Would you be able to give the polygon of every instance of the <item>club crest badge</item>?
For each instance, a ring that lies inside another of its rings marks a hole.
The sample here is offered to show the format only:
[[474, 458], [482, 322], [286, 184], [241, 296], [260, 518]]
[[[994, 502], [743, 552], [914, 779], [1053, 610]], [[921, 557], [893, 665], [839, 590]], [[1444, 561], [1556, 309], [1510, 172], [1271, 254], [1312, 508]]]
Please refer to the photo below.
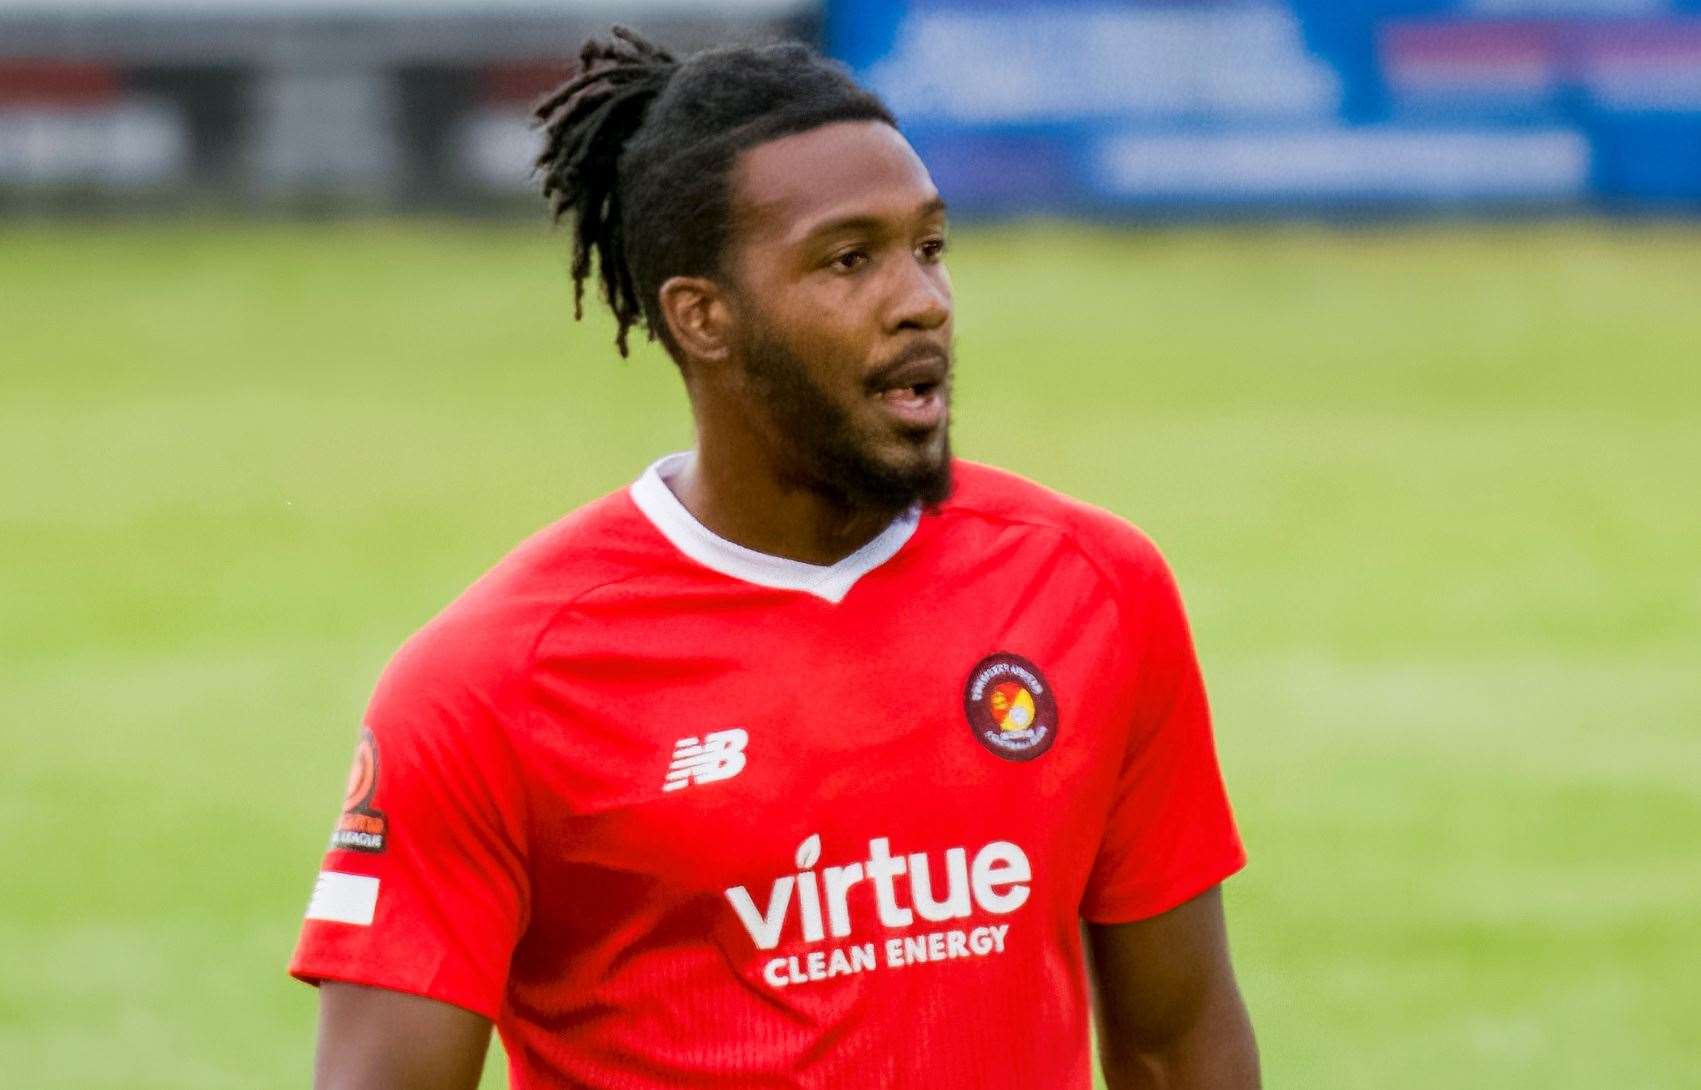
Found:
[[970, 727], [978, 741], [997, 756], [1012, 761], [1029, 761], [1045, 753], [1054, 743], [1058, 727], [1058, 709], [1052, 689], [1037, 666], [1022, 657], [1002, 651], [982, 659], [969, 674], [964, 693], [965, 713]]

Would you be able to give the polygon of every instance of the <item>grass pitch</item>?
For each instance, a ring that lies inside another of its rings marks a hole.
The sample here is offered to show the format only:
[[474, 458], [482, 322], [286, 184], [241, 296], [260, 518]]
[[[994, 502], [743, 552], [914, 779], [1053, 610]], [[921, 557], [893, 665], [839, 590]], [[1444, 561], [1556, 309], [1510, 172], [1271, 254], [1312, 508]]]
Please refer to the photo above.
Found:
[[[1037, 225], [960, 231], [952, 260], [960, 306], [959, 448], [1128, 514], [1165, 545], [1187, 592], [1219, 719], [1219, 745], [1253, 861], [1227, 892], [1237, 956], [1272, 1086], [1311, 1089], [1701, 1087], [1701, 393], [1701, 233], [1692, 227], [1502, 226], [1336, 232], [1309, 228], [1123, 233]], [[0, 1072], [33, 1090], [268, 1088], [308, 1084], [314, 998], [282, 973], [332, 816], [366, 690], [397, 643], [524, 534], [690, 441], [677, 378], [654, 349], [617, 363], [604, 322], [573, 326], [561, 240], [534, 229], [385, 224], [324, 227], [116, 226], [0, 230], [0, 731], [7, 789], [0, 793]]]

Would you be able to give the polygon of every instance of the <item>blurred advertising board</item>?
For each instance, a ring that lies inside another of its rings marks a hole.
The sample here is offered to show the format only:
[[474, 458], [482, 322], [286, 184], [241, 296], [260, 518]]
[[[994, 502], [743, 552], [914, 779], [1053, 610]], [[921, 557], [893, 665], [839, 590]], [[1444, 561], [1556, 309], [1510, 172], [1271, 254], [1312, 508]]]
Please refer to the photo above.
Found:
[[1701, 0], [1123, 0], [830, 0], [825, 23], [828, 47], [888, 99], [955, 207], [979, 212], [1493, 207], [1701, 208]]
[[531, 167], [540, 145], [529, 116], [532, 102], [563, 79], [582, 40], [626, 22], [683, 53], [730, 40], [818, 36], [818, 0], [317, 0], [0, 0], [0, 214], [79, 214], [93, 208], [195, 208], [233, 205], [328, 210], [540, 208]]
[[107, 65], [68, 62], [0, 63], [0, 185], [30, 182], [67, 186], [97, 185], [121, 189], [168, 185], [182, 178], [188, 165], [188, 132], [181, 113], [151, 96], [128, 94], [117, 72]]

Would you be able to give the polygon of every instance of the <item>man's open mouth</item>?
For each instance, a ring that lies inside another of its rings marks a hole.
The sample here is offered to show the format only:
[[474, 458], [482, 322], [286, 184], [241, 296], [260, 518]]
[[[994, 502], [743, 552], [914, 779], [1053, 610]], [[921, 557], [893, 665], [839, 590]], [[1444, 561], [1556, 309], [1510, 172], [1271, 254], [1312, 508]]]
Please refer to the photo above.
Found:
[[888, 403], [897, 406], [924, 404], [939, 388], [941, 384], [936, 382], [919, 382], [907, 386], [891, 387], [879, 391], [878, 397]]
[[946, 413], [947, 371], [948, 365], [944, 357], [932, 356], [910, 362], [882, 373], [870, 394], [905, 430], [930, 431], [943, 424]]
[[942, 422], [946, 408], [945, 399], [949, 370], [949, 359], [947, 355], [930, 347], [919, 347], [895, 363], [879, 370], [868, 381], [869, 392], [906, 426], [921, 429], [930, 429]]

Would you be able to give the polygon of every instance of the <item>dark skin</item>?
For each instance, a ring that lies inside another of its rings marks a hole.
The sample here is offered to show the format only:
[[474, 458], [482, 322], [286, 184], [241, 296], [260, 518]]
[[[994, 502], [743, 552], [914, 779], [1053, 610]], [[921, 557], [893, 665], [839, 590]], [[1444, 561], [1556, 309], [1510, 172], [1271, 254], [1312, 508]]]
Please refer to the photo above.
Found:
[[1260, 1086], [1259, 1059], [1249, 1015], [1240, 994], [1231, 963], [1220, 889], [1215, 887], [1166, 913], [1133, 923], [1087, 926], [1086, 933], [1095, 992], [1100, 1064], [1109, 1090], [1252, 1090]]
[[[945, 419], [949, 382], [916, 396], [871, 389], [871, 377], [891, 374], [894, 360], [910, 359], [897, 381], [941, 376], [948, 360], [953, 300], [943, 258], [945, 211], [926, 169], [899, 133], [879, 122], [835, 123], [758, 146], [742, 155], [734, 174], [735, 230], [726, 278], [675, 277], [661, 287], [662, 310], [686, 379], [698, 436], [694, 459], [669, 484], [694, 516], [719, 535], [758, 551], [823, 565], [841, 559], [879, 533], [906, 504], [856, 506], [814, 482], [781, 413], [770, 411], [746, 366], [755, 324], [811, 369], [808, 377], [870, 462], [895, 471], [925, 470], [948, 460]], [[1086, 926], [1102, 1066], [1109, 1090], [1254, 1090], [1259, 1084], [1256, 1045], [1230, 962], [1220, 892], [1214, 888], [1163, 914], [1133, 923]], [[491, 1024], [478, 1014], [432, 1000], [349, 984], [326, 983], [322, 988], [315, 1086], [320, 1090], [473, 1090], [488, 1046]]]
[[769, 142], [744, 153], [734, 171], [735, 240], [728, 278], [675, 277], [660, 287], [662, 310], [679, 351], [697, 432], [696, 455], [671, 485], [692, 514], [717, 534], [762, 552], [817, 564], [831, 564], [867, 542], [899, 513], [897, 506], [850, 509], [785, 471], [794, 441], [752, 388], [741, 352], [749, 324], [759, 321], [809, 365], [816, 386], [847, 414], [868, 456], [893, 467], [939, 464], [947, 458], [945, 421], [924, 434], [903, 430], [864, 387], [868, 378], [904, 354], [927, 348], [949, 360], [952, 313], [951, 284], [943, 261], [946, 209], [919, 159], [897, 131], [878, 123], [837, 123]]

